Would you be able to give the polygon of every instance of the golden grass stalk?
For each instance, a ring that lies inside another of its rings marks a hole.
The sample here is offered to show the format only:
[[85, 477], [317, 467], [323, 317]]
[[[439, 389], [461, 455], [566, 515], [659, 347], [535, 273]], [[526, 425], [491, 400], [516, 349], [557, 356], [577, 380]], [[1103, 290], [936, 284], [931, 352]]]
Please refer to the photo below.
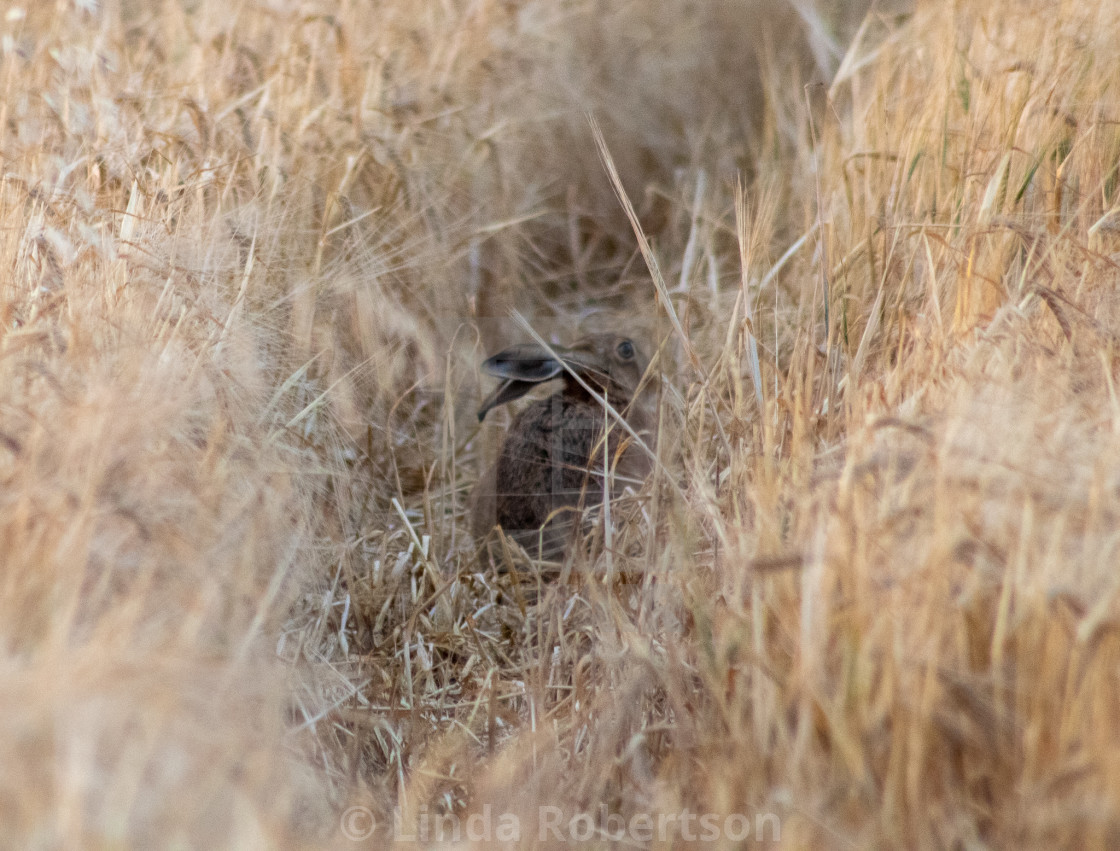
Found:
[[[465, 835], [471, 815], [520, 827], [508, 847], [562, 847], [586, 827], [589, 847], [617, 847], [610, 830], [650, 817], [665, 847], [711, 847], [684, 813], [709, 816], [721, 842], [796, 847], [1112, 847], [1120, 834], [1118, 576], [1120, 148], [1120, 9], [1105, 0], [1004, 0], [866, 7], [803, 2], [369, 4], [164, 3], [157, 10], [125, 2], [8, 5], [0, 25], [0, 699], [0, 845], [15, 847], [381, 847], [387, 843], [492, 847], [500, 838]], [[478, 361], [521, 336], [518, 314], [546, 341], [620, 325], [655, 344], [662, 385], [657, 474], [573, 555], [563, 581], [500, 571], [477, 553], [465, 527], [466, 496], [501, 431], [477, 429]]]

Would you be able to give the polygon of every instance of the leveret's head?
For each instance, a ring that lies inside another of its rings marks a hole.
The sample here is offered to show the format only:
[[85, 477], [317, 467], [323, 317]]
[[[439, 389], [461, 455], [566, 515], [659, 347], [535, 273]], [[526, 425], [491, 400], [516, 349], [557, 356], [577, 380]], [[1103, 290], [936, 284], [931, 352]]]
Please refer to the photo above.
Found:
[[549, 350], [535, 343], [512, 346], [486, 360], [482, 365], [485, 371], [503, 380], [481, 405], [478, 414], [480, 422], [490, 409], [522, 397], [538, 384], [557, 378], [565, 379], [567, 391], [578, 392], [581, 386], [572, 376], [573, 372], [599, 393], [605, 393], [614, 407], [621, 409], [632, 401], [648, 365], [648, 360], [629, 337], [613, 334], [593, 334], [582, 338], [570, 347], [554, 346]]

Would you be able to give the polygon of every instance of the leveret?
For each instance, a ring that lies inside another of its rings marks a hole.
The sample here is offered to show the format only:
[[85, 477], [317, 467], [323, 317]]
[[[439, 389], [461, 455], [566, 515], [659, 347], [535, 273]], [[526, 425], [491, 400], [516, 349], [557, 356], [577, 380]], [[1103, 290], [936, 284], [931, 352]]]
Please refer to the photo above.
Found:
[[494, 407], [520, 399], [539, 384], [559, 379], [563, 385], [553, 396], [531, 403], [514, 418], [495, 464], [482, 476], [472, 496], [472, 533], [482, 541], [497, 525], [535, 558], [550, 560], [562, 557], [578, 530], [581, 509], [602, 503], [604, 492], [613, 497], [629, 484], [636, 488], [652, 469], [649, 455], [587, 389], [602, 397], [649, 447], [653, 447], [649, 392], [638, 391], [649, 361], [630, 338], [612, 334], [596, 334], [582, 338], [570, 347], [555, 346], [550, 350], [536, 344], [513, 345], [483, 362], [482, 369], [502, 381], [483, 402], [478, 413], [480, 423]]

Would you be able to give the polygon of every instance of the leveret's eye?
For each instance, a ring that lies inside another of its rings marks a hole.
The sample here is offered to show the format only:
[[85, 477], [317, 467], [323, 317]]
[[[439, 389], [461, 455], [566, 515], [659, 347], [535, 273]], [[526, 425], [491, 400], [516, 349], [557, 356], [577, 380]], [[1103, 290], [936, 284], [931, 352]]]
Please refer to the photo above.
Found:
[[629, 360], [633, 358], [635, 353], [633, 345], [629, 340], [624, 340], [616, 347], [616, 352], [621, 359], [625, 360]]

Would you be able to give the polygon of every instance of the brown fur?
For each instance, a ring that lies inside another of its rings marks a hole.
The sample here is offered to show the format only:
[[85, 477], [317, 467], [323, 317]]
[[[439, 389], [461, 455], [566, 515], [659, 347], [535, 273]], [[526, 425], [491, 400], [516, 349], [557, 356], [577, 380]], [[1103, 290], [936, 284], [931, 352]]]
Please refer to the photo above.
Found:
[[[472, 532], [481, 540], [497, 525], [535, 556], [547, 559], [561, 557], [575, 533], [580, 508], [601, 504], [604, 494], [604, 459], [602, 434], [609, 421], [602, 407], [568, 371], [574, 372], [621, 413], [631, 428], [650, 444], [651, 420], [644, 398], [634, 398], [648, 362], [630, 339], [609, 333], [585, 337], [570, 348], [554, 347], [556, 358], [539, 345], [514, 346], [485, 361], [483, 368], [504, 380], [480, 408], [480, 419], [491, 408], [520, 397], [537, 385], [554, 377], [564, 382], [562, 388], [550, 397], [530, 404], [514, 418], [496, 463], [483, 475], [472, 496]], [[611, 422], [606, 444], [610, 495], [617, 495], [626, 484], [638, 485], [650, 471], [649, 457], [617, 422]]]

